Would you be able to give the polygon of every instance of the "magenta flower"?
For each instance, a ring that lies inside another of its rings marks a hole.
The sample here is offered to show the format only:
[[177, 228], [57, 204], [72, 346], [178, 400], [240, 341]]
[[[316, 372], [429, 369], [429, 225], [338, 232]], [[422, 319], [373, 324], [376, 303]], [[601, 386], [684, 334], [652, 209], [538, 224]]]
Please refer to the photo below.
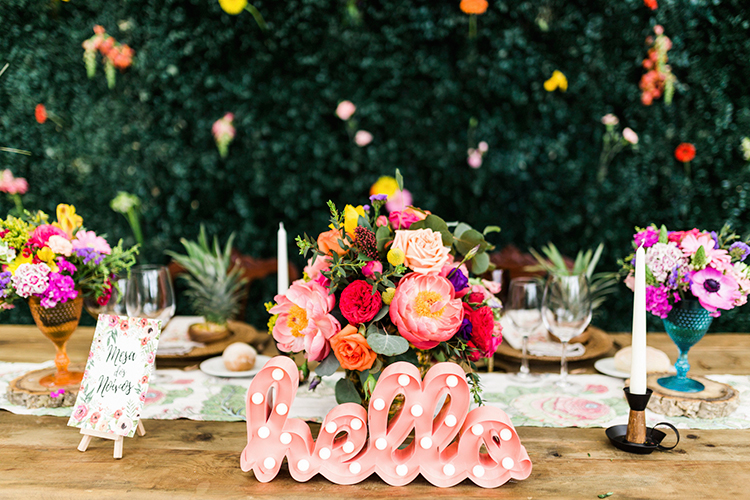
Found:
[[646, 248], [651, 247], [659, 241], [659, 231], [653, 227], [649, 227], [644, 230], [634, 235], [634, 240], [637, 248], [642, 245]]
[[714, 313], [718, 313], [718, 309], [728, 310], [733, 308], [736, 300], [740, 297], [741, 293], [737, 281], [730, 275], [725, 275], [716, 269], [711, 268], [707, 268], [697, 272], [693, 275], [690, 290], [700, 303], [705, 309]]
[[212, 127], [212, 132], [219, 151], [222, 158], [226, 157], [228, 153], [228, 147], [233, 140], [236, 134], [236, 130], [233, 124], [234, 113], [226, 113], [223, 117], [215, 122]]
[[35, 247], [42, 248], [48, 244], [50, 237], [55, 236], [59, 236], [66, 239], [68, 238], [67, 234], [61, 229], [50, 224], [44, 224], [37, 227], [29, 240], [29, 244]]

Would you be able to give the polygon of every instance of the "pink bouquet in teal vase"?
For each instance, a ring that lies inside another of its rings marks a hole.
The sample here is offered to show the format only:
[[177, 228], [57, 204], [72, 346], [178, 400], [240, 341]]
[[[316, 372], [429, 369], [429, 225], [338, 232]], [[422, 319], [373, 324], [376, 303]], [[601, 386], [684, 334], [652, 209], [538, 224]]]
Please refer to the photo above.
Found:
[[[750, 249], [750, 245], [726, 226], [718, 233], [713, 231], [701, 231], [695, 228], [687, 231], [669, 231], [663, 224], [660, 228], [652, 225], [642, 229], [637, 227], [633, 242], [634, 250], [642, 245], [645, 249], [646, 267], [646, 306], [648, 311], [661, 318], [667, 318], [672, 309], [683, 300], [695, 300], [715, 318], [723, 312], [745, 304], [750, 290], [750, 268], [746, 262]], [[634, 252], [622, 261], [622, 274], [626, 276], [625, 284], [632, 289], [634, 266]]]

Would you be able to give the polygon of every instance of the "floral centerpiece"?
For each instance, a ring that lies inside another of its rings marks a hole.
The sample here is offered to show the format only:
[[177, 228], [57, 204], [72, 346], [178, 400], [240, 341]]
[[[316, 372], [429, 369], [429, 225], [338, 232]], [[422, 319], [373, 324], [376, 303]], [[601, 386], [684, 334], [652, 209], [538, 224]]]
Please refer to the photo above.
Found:
[[[308, 376], [308, 361], [320, 362], [315, 371], [316, 379], [311, 382], [313, 389], [320, 381], [320, 377], [330, 375], [340, 367], [346, 369], [346, 377], [336, 383], [336, 397], [339, 402], [354, 402], [366, 405], [383, 368], [397, 361], [408, 361], [424, 370], [435, 362], [449, 361], [464, 365], [475, 400], [481, 402], [475, 361], [492, 356], [501, 341], [500, 303], [493, 295], [499, 291], [499, 284], [470, 276], [469, 267], [476, 276], [490, 269], [488, 251], [493, 248], [483, 236], [500, 228], [490, 226], [482, 233], [463, 223], [448, 224], [438, 216], [412, 206], [395, 209], [388, 215], [380, 214], [390, 195], [377, 193], [370, 196], [370, 205], [347, 205], [341, 212], [330, 201], [331, 227], [314, 238], [305, 235], [296, 239], [302, 255], [309, 256], [303, 279], [294, 282], [286, 293], [275, 297], [275, 302], [266, 305], [270, 313], [269, 329], [282, 352], [304, 353], [303, 375]], [[394, 183], [403, 194], [403, 182], [398, 171]]]
[[[652, 225], [644, 229], [636, 228], [633, 244], [635, 250], [641, 245], [645, 248], [646, 271], [646, 309], [660, 318], [667, 318], [674, 306], [684, 300], [696, 300], [714, 317], [718, 317], [722, 310], [729, 310], [745, 304], [750, 290], [750, 267], [744, 262], [750, 254], [750, 245], [742, 240], [726, 226], [718, 233], [699, 230], [695, 228], [688, 231], [668, 231], [666, 227]], [[629, 288], [633, 289], [634, 252], [622, 261], [622, 274], [626, 276], [625, 283]]]
[[48, 215], [41, 211], [33, 213], [26, 211], [20, 218], [9, 215], [5, 220], [0, 219], [0, 302], [0, 309], [11, 309], [17, 299], [39, 298], [42, 307], [49, 309], [73, 299], [90, 296], [96, 298], [100, 305], [106, 305], [111, 296], [113, 284], [111, 277], [115, 274], [126, 271], [134, 264], [137, 247], [123, 250], [121, 240], [116, 247], [111, 247], [104, 238], [85, 228], [82, 219], [71, 205], [59, 204], [56, 210], [57, 221], [50, 222]]

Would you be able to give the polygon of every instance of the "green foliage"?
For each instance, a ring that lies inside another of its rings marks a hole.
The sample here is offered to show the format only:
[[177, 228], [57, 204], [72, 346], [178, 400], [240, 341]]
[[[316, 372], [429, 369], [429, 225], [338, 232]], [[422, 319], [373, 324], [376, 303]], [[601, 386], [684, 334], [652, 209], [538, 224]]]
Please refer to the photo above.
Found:
[[[739, 149], [742, 137], [750, 135], [750, 68], [742, 59], [750, 50], [746, 0], [662, 0], [653, 12], [640, 1], [494, 1], [478, 21], [476, 38], [467, 39], [469, 17], [459, 11], [458, 2], [410, 1], [357, 2], [356, 23], [345, 2], [320, 0], [254, 1], [268, 28], [263, 32], [248, 12], [235, 17], [223, 13], [215, 0], [40, 1], [4, 0], [0, 9], [0, 66], [11, 63], [0, 80], [0, 146], [32, 151], [30, 156], [0, 151], [0, 166], [30, 181], [24, 204], [52, 212], [59, 201], [74, 204], [90, 228], [134, 244], [127, 220], [106, 207], [120, 189], [140, 197], [144, 244], [141, 261], [164, 262], [164, 249], [179, 250], [179, 237], [197, 233], [202, 223], [209, 233], [237, 232], [236, 248], [257, 258], [275, 256], [277, 224], [282, 220], [290, 234], [317, 234], [328, 226], [327, 202], [366, 204], [370, 184], [398, 166], [417, 205], [450, 220], [467, 220], [475, 227], [498, 224], [504, 232], [486, 235], [493, 245], [539, 246], [548, 241], [559, 241], [561, 253], [571, 255], [599, 240], [606, 244], [600, 267], [614, 270], [616, 258], [630, 248], [633, 226], [659, 222], [673, 228], [720, 227], [726, 221], [745, 234], [750, 216], [750, 170]], [[658, 100], [649, 108], [640, 103], [638, 85], [646, 52], [645, 40], [658, 22], [673, 41], [669, 63], [678, 81], [671, 107]], [[134, 65], [118, 76], [112, 91], [103, 78], [87, 79], [81, 43], [91, 36], [95, 23], [135, 50]], [[596, 180], [604, 130], [599, 118], [610, 111], [640, 135], [639, 150], [614, 157], [602, 182]], [[605, 304], [599, 324], [609, 331], [630, 328], [631, 293], [621, 285], [616, 297]], [[367, 148], [356, 148], [333, 109], [344, 98], [356, 103], [358, 125], [375, 136]], [[225, 161], [217, 153], [210, 126], [228, 111], [234, 112], [237, 134]], [[266, 323], [261, 304], [274, 295], [275, 278], [268, 278], [251, 290], [249, 318], [258, 326]], [[716, 331], [750, 331], [747, 307], [715, 320]], [[470, 118], [475, 117], [472, 139], [490, 143], [479, 170], [466, 164]], [[691, 142], [698, 148], [690, 179], [672, 153], [680, 142]], [[568, 91], [547, 93], [542, 86], [556, 68], [568, 76]], [[34, 108], [39, 102], [61, 118], [60, 125], [34, 121]], [[32, 321], [20, 306], [8, 321]], [[2, 196], [0, 215], [13, 206]]]

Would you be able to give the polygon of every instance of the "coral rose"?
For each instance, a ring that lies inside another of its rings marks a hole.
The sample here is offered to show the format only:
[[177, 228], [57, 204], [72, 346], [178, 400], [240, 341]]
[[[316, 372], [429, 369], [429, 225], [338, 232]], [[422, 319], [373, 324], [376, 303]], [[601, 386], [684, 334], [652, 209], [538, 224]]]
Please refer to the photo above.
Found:
[[464, 315], [464, 311], [461, 300], [456, 298], [453, 286], [446, 278], [432, 274], [424, 274], [412, 273], [400, 280], [390, 306], [389, 313], [400, 334], [419, 349], [429, 349], [437, 346], [440, 342], [449, 340], [460, 329]]
[[404, 252], [405, 260], [405, 265], [420, 274], [435, 273], [439, 273], [444, 265], [449, 259], [449, 249], [443, 245], [441, 234], [430, 229], [418, 229], [413, 231], [401, 230], [396, 230], [392, 249], [399, 249]]
[[373, 365], [378, 355], [370, 348], [365, 337], [359, 333], [357, 328], [351, 325], [347, 325], [337, 334], [330, 341], [333, 352], [343, 369], [361, 371], [370, 369]]
[[320, 251], [327, 255], [332, 255], [331, 252], [335, 252], [339, 255], [343, 255], [347, 251], [339, 244], [338, 240], [343, 240], [340, 230], [332, 229], [322, 233], [318, 236], [317, 241], [318, 247]]
[[335, 305], [335, 296], [328, 294], [326, 289], [315, 281], [305, 282], [298, 281], [293, 283], [285, 295], [279, 295], [275, 296], [276, 305], [268, 311], [272, 314], [279, 314], [273, 328], [273, 337], [277, 341], [279, 350], [286, 352], [299, 352], [304, 350], [308, 359], [319, 361], [323, 360], [330, 353], [329, 339], [341, 329], [340, 323], [333, 316], [329, 314]]
[[376, 290], [374, 294], [372, 292], [372, 286], [363, 280], [356, 280], [347, 286], [341, 294], [339, 305], [342, 315], [352, 324], [359, 324], [367, 322], [374, 318], [382, 306], [381, 294]]

